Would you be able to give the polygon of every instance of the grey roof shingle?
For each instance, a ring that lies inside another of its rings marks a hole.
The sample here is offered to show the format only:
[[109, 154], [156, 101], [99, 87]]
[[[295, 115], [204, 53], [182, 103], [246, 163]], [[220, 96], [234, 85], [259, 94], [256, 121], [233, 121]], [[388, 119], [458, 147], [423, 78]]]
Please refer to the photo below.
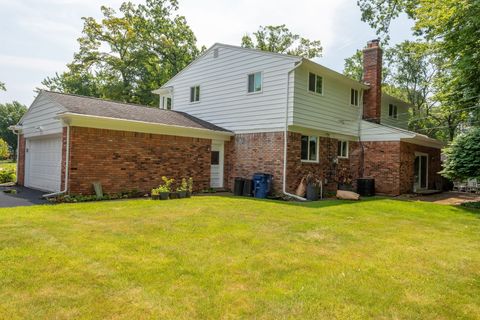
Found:
[[230, 131], [198, 118], [183, 112], [167, 110], [139, 105], [112, 101], [91, 97], [60, 93], [49, 91], [42, 91], [48, 98], [56, 102], [62, 106], [69, 112], [79, 114], [114, 118], [121, 119], [147, 122], [201, 129], [205, 129], [217, 131], [230, 132]]

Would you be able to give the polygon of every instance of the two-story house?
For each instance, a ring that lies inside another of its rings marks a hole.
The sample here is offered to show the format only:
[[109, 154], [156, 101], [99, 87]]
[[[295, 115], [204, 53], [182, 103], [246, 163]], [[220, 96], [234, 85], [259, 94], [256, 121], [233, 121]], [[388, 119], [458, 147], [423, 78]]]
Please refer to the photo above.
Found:
[[338, 182], [367, 176], [375, 179], [377, 192], [394, 195], [418, 190], [439, 188], [440, 152], [441, 142], [407, 130], [409, 105], [381, 92], [382, 51], [376, 39], [364, 48], [364, 82], [358, 82], [312, 61], [298, 57], [221, 44], [214, 45], [155, 92], [160, 98], [159, 109], [44, 91], [39, 94], [27, 113], [14, 129], [19, 133], [18, 183], [53, 192], [92, 193], [92, 182], [101, 182], [106, 193], [134, 189], [146, 191], [159, 184], [162, 174], [178, 178], [193, 176], [197, 190], [213, 187], [231, 189], [234, 177], [250, 177], [258, 171], [273, 174], [275, 193], [292, 194], [304, 175], [311, 171], [323, 182], [326, 190], [335, 191]]

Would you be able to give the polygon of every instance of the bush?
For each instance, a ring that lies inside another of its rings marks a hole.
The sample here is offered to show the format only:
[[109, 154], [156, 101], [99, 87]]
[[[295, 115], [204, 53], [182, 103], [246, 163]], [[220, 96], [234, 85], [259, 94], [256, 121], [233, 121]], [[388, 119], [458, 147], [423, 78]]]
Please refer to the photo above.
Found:
[[478, 202], [466, 202], [461, 204], [461, 206], [468, 208], [476, 209], [480, 209], [480, 201], [476, 201]]
[[2, 139], [0, 137], [0, 160], [4, 160], [10, 158], [10, 152], [8, 144]]
[[15, 169], [1, 169], [0, 167], [0, 183], [16, 182], [16, 176]]
[[458, 136], [454, 139], [449, 147], [445, 149], [446, 160], [443, 165], [444, 168], [441, 172], [442, 175], [453, 180], [458, 179], [463, 179], [480, 177], [480, 128], [473, 128], [468, 132]]

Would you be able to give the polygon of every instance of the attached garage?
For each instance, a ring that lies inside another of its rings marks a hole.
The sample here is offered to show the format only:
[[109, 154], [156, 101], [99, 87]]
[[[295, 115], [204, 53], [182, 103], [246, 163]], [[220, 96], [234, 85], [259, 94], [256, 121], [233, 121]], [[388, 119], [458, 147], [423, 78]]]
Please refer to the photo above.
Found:
[[59, 192], [61, 188], [61, 179], [62, 147], [62, 135], [54, 135], [52, 136], [43, 136], [26, 139], [25, 152], [25, 186], [35, 189], [53, 192]]
[[[185, 113], [74, 95], [63, 94], [46, 91], [41, 91], [25, 115], [13, 129], [19, 136], [17, 184], [51, 193], [90, 194], [94, 192], [92, 184], [100, 181], [105, 193], [114, 193], [136, 191], [147, 192], [162, 183], [162, 175], [178, 179], [193, 177], [195, 190], [208, 189], [211, 185], [223, 186], [223, 143], [229, 141], [233, 133]], [[214, 166], [211, 162], [212, 150], [219, 153]]]

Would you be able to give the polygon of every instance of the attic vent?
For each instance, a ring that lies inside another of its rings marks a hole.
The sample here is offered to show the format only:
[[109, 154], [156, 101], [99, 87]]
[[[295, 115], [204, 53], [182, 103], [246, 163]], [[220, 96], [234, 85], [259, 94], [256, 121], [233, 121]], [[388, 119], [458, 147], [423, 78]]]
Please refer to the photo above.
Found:
[[215, 48], [213, 52], [213, 57], [216, 58], [219, 56], [219, 52], [218, 48]]

